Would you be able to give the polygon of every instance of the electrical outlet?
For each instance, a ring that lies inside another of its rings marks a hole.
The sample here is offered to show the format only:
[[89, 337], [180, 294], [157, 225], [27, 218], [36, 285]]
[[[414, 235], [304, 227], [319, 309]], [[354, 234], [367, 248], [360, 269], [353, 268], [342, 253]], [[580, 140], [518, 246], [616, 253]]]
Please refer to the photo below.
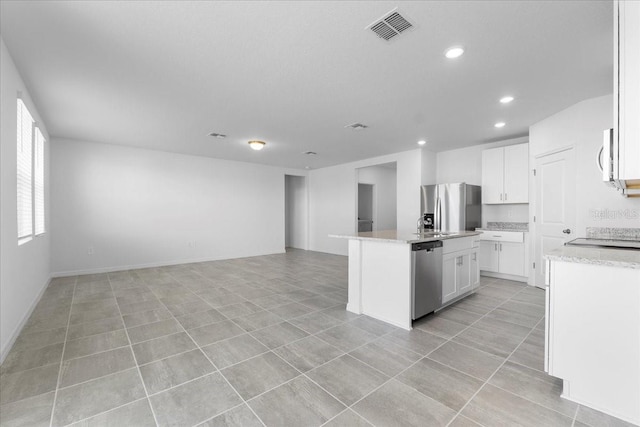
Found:
[[87, 252], [88, 255], [93, 255], [94, 253], [94, 248], [93, 246], [89, 246]]

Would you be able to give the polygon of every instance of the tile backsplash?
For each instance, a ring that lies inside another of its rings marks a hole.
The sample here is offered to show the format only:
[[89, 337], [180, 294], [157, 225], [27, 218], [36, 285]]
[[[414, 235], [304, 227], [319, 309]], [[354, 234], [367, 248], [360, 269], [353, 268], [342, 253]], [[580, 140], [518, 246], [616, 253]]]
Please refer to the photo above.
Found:
[[621, 228], [599, 227], [586, 227], [586, 237], [589, 238], [607, 239], [622, 240], [640, 240], [640, 228]]

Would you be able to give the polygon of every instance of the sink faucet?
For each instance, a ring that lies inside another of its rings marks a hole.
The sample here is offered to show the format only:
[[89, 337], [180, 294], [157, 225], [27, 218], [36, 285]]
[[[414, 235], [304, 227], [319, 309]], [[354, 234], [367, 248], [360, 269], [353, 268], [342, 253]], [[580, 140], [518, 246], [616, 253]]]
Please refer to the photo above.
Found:
[[417, 223], [417, 229], [418, 233], [419, 233], [423, 232], [424, 228], [424, 221], [422, 216], [418, 218]]

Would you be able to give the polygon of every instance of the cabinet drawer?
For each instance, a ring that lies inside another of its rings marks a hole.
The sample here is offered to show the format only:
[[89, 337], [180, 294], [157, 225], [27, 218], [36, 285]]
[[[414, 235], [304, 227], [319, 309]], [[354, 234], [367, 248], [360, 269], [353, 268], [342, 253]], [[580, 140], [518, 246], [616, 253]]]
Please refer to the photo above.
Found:
[[480, 231], [483, 233], [479, 236], [481, 241], [490, 241], [507, 242], [520, 243], [524, 242], [524, 232], [504, 231]]

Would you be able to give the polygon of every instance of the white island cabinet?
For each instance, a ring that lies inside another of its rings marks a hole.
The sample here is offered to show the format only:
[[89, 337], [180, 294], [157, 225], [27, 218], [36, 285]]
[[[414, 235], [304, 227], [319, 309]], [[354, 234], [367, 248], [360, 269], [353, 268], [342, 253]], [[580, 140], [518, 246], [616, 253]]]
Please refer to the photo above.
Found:
[[348, 305], [346, 310], [358, 314], [363, 314], [407, 330], [412, 329], [413, 291], [413, 267], [412, 244], [443, 239], [443, 279], [442, 286], [443, 306], [463, 297], [476, 288], [479, 282], [478, 257], [478, 232], [459, 232], [437, 238], [409, 233], [399, 233], [394, 230], [357, 233], [356, 235], [330, 235], [332, 237], [349, 239]]
[[551, 375], [563, 380], [563, 397], [635, 424], [640, 424], [640, 251], [563, 247], [547, 254], [547, 269], [545, 370]]

